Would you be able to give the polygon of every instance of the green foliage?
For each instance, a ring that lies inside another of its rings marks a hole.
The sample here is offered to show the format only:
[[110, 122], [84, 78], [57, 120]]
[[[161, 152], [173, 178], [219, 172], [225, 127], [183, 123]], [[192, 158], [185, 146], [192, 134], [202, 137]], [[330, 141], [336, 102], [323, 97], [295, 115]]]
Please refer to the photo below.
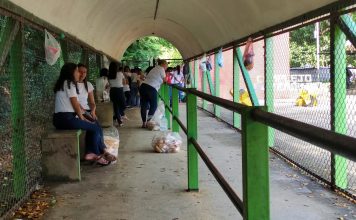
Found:
[[[143, 68], [148, 67], [148, 62], [154, 59], [158, 58], [175, 59], [180, 59], [182, 58], [180, 54], [176, 48], [172, 44], [166, 40], [162, 38], [152, 36], [148, 36], [139, 39], [132, 43], [127, 49], [123, 56], [122, 60], [130, 61], [132, 62], [127, 62], [130, 66], [137, 65]], [[136, 62], [140, 60], [142, 62]]]
[[[316, 40], [314, 36], [315, 25], [313, 24], [290, 32], [290, 58], [291, 56], [290, 63], [291, 67], [298, 67], [309, 66], [316, 67]], [[330, 43], [330, 26], [329, 21], [321, 21], [320, 24], [320, 30], [319, 34], [320, 40], [320, 66], [327, 66], [331, 63], [329, 61], [330, 59], [329, 53]]]
[[[316, 40], [314, 37], [315, 24], [313, 24], [290, 32], [290, 67], [300, 67], [309, 66], [316, 67]], [[328, 20], [320, 22], [320, 30], [319, 34], [320, 42], [320, 66], [330, 66], [330, 22]], [[347, 59], [347, 64], [355, 67], [356, 63], [355, 54], [350, 54], [350, 47], [347, 47], [348, 52]], [[350, 13], [355, 23], [356, 21], [356, 13]]]

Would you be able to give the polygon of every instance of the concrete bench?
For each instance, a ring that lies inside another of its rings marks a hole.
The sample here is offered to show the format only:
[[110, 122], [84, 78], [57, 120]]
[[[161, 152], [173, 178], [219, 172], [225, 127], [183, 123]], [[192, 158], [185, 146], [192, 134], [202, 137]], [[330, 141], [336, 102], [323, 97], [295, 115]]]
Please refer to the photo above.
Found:
[[43, 136], [41, 141], [42, 155], [42, 162], [43, 172], [45, 179], [51, 180], [74, 181], [81, 181], [80, 164], [80, 159], [84, 156], [85, 140], [85, 133], [80, 130], [57, 130], [53, 128], [53, 129], [49, 131]]

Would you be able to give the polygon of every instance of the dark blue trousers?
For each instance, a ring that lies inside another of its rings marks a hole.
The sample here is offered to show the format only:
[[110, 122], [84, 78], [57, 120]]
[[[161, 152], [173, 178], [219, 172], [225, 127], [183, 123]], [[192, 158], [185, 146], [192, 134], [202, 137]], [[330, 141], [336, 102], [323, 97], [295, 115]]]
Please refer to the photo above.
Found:
[[[141, 108], [141, 117], [143, 122], [145, 122], [151, 119], [155, 112], [157, 108], [157, 100], [158, 94], [155, 88], [147, 84], [142, 84], [140, 88]], [[148, 114], [148, 118], [146, 118], [147, 110], [149, 110]]]
[[102, 135], [103, 135], [102, 128], [96, 123], [87, 122], [75, 117], [75, 113], [68, 112], [65, 112], [61, 113], [55, 113], [53, 116], [53, 124], [57, 129], [62, 130], [81, 129], [86, 131], [86, 153], [93, 153], [97, 155], [104, 153], [104, 149], [106, 148]]
[[118, 121], [118, 123], [122, 123], [121, 119], [122, 118], [120, 117], [125, 115], [124, 111], [126, 106], [125, 97], [123, 90], [123, 88], [112, 87], [110, 90], [110, 97], [112, 104], [113, 102], [114, 115], [114, 119]]

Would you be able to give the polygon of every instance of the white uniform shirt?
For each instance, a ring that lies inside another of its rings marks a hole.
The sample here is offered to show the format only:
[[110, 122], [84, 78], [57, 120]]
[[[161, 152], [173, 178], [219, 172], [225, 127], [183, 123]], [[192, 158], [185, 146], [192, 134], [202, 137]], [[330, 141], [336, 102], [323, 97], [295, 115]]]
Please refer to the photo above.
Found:
[[107, 83], [108, 85], [108, 81], [107, 77], [103, 76], [104, 77], [100, 77], [96, 79], [96, 90], [102, 92], [105, 90]]
[[88, 104], [88, 94], [94, 90], [94, 89], [93, 85], [89, 82], [87, 82], [88, 87], [88, 91], [86, 90], [85, 85], [84, 83], [80, 83], [76, 84], [78, 85], [79, 92], [78, 96], [78, 100], [81, 106], [86, 110], [90, 110], [90, 108]]
[[162, 83], [163, 83], [163, 79], [165, 78], [165, 72], [164, 68], [160, 66], [156, 66], [147, 74], [146, 78], [143, 83], [147, 84], [153, 87], [158, 91]]
[[137, 83], [137, 79], [138, 77], [137, 72], [136, 74], [135, 72], [131, 74], [131, 82], [133, 83]]
[[173, 81], [172, 84], [177, 84], [183, 82], [184, 76], [182, 73], [178, 74], [178, 71], [174, 71], [173, 77]]
[[70, 89], [68, 86], [67, 81], [64, 81], [63, 91], [61, 90], [57, 91], [55, 95], [55, 113], [64, 112], [72, 112], [74, 113], [75, 111], [70, 101], [70, 98], [73, 97], [78, 97], [78, 96], [75, 85], [76, 84], [72, 83], [70, 85]]
[[130, 91], [130, 88], [128, 84], [125, 84], [123, 87], [123, 91], [125, 92]]
[[117, 88], [121, 88], [123, 87], [123, 83], [124, 75], [122, 72], [117, 72], [116, 79], [110, 79], [109, 81], [111, 88], [115, 87]]

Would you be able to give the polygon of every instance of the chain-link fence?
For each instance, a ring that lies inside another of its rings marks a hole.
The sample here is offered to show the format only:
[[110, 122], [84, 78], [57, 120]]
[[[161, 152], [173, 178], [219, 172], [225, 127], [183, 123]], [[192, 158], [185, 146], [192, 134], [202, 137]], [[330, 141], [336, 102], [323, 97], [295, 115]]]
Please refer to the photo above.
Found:
[[[35, 26], [17, 21], [5, 15], [0, 15], [0, 44], [1, 48], [0, 75], [0, 137], [1, 141], [0, 150], [0, 217], [10, 214], [12, 209], [30, 194], [41, 182], [41, 138], [48, 128], [52, 127], [52, 113], [54, 109], [54, 99], [53, 86], [59, 75], [61, 65], [65, 62], [83, 63], [88, 66], [89, 76], [89, 81], [94, 82], [98, 75], [101, 62], [99, 54], [89, 50], [70, 40], [57, 38], [61, 43], [63, 52], [57, 63], [51, 66], [47, 64], [45, 59], [44, 42], [45, 37], [44, 30]], [[82, 51], [88, 51], [87, 55]]]
[[[203, 61], [208, 60], [212, 65], [212, 70], [203, 72], [202, 68], [191, 68], [193, 75], [197, 74], [199, 84], [195, 87], [201, 91], [218, 96], [225, 99], [233, 100], [251, 106], [255, 97], [259, 105], [266, 105], [268, 110], [277, 114], [313, 125], [351, 136], [356, 138], [356, 51], [355, 47], [356, 19], [355, 6], [348, 8], [349, 12], [335, 17], [325, 15], [308, 20], [307, 24], [291, 27], [291, 31], [284, 31], [271, 37], [253, 42], [254, 55], [254, 67], [244, 74], [238, 60], [238, 52], [233, 56], [233, 50], [240, 50], [241, 54], [245, 51], [245, 45], [224, 52], [224, 61], [227, 65], [220, 68], [220, 82], [215, 81], [215, 71], [214, 54], [195, 61], [201, 67]], [[274, 152], [295, 164], [323, 182], [342, 191], [352, 198], [356, 199], [356, 164], [297, 138], [290, 136], [283, 132], [270, 129], [269, 144]], [[234, 117], [232, 112], [224, 109], [218, 115], [212, 104], [200, 101], [200, 107], [236, 128], [240, 128], [240, 121], [238, 115]], [[210, 89], [211, 85], [216, 89], [216, 83], [220, 83], [219, 93]], [[252, 83], [248, 86], [246, 77], [250, 78]], [[190, 66], [194, 67], [194, 62], [190, 61]], [[234, 60], [233, 65], [229, 62]], [[248, 87], [254, 91], [249, 91]]]

